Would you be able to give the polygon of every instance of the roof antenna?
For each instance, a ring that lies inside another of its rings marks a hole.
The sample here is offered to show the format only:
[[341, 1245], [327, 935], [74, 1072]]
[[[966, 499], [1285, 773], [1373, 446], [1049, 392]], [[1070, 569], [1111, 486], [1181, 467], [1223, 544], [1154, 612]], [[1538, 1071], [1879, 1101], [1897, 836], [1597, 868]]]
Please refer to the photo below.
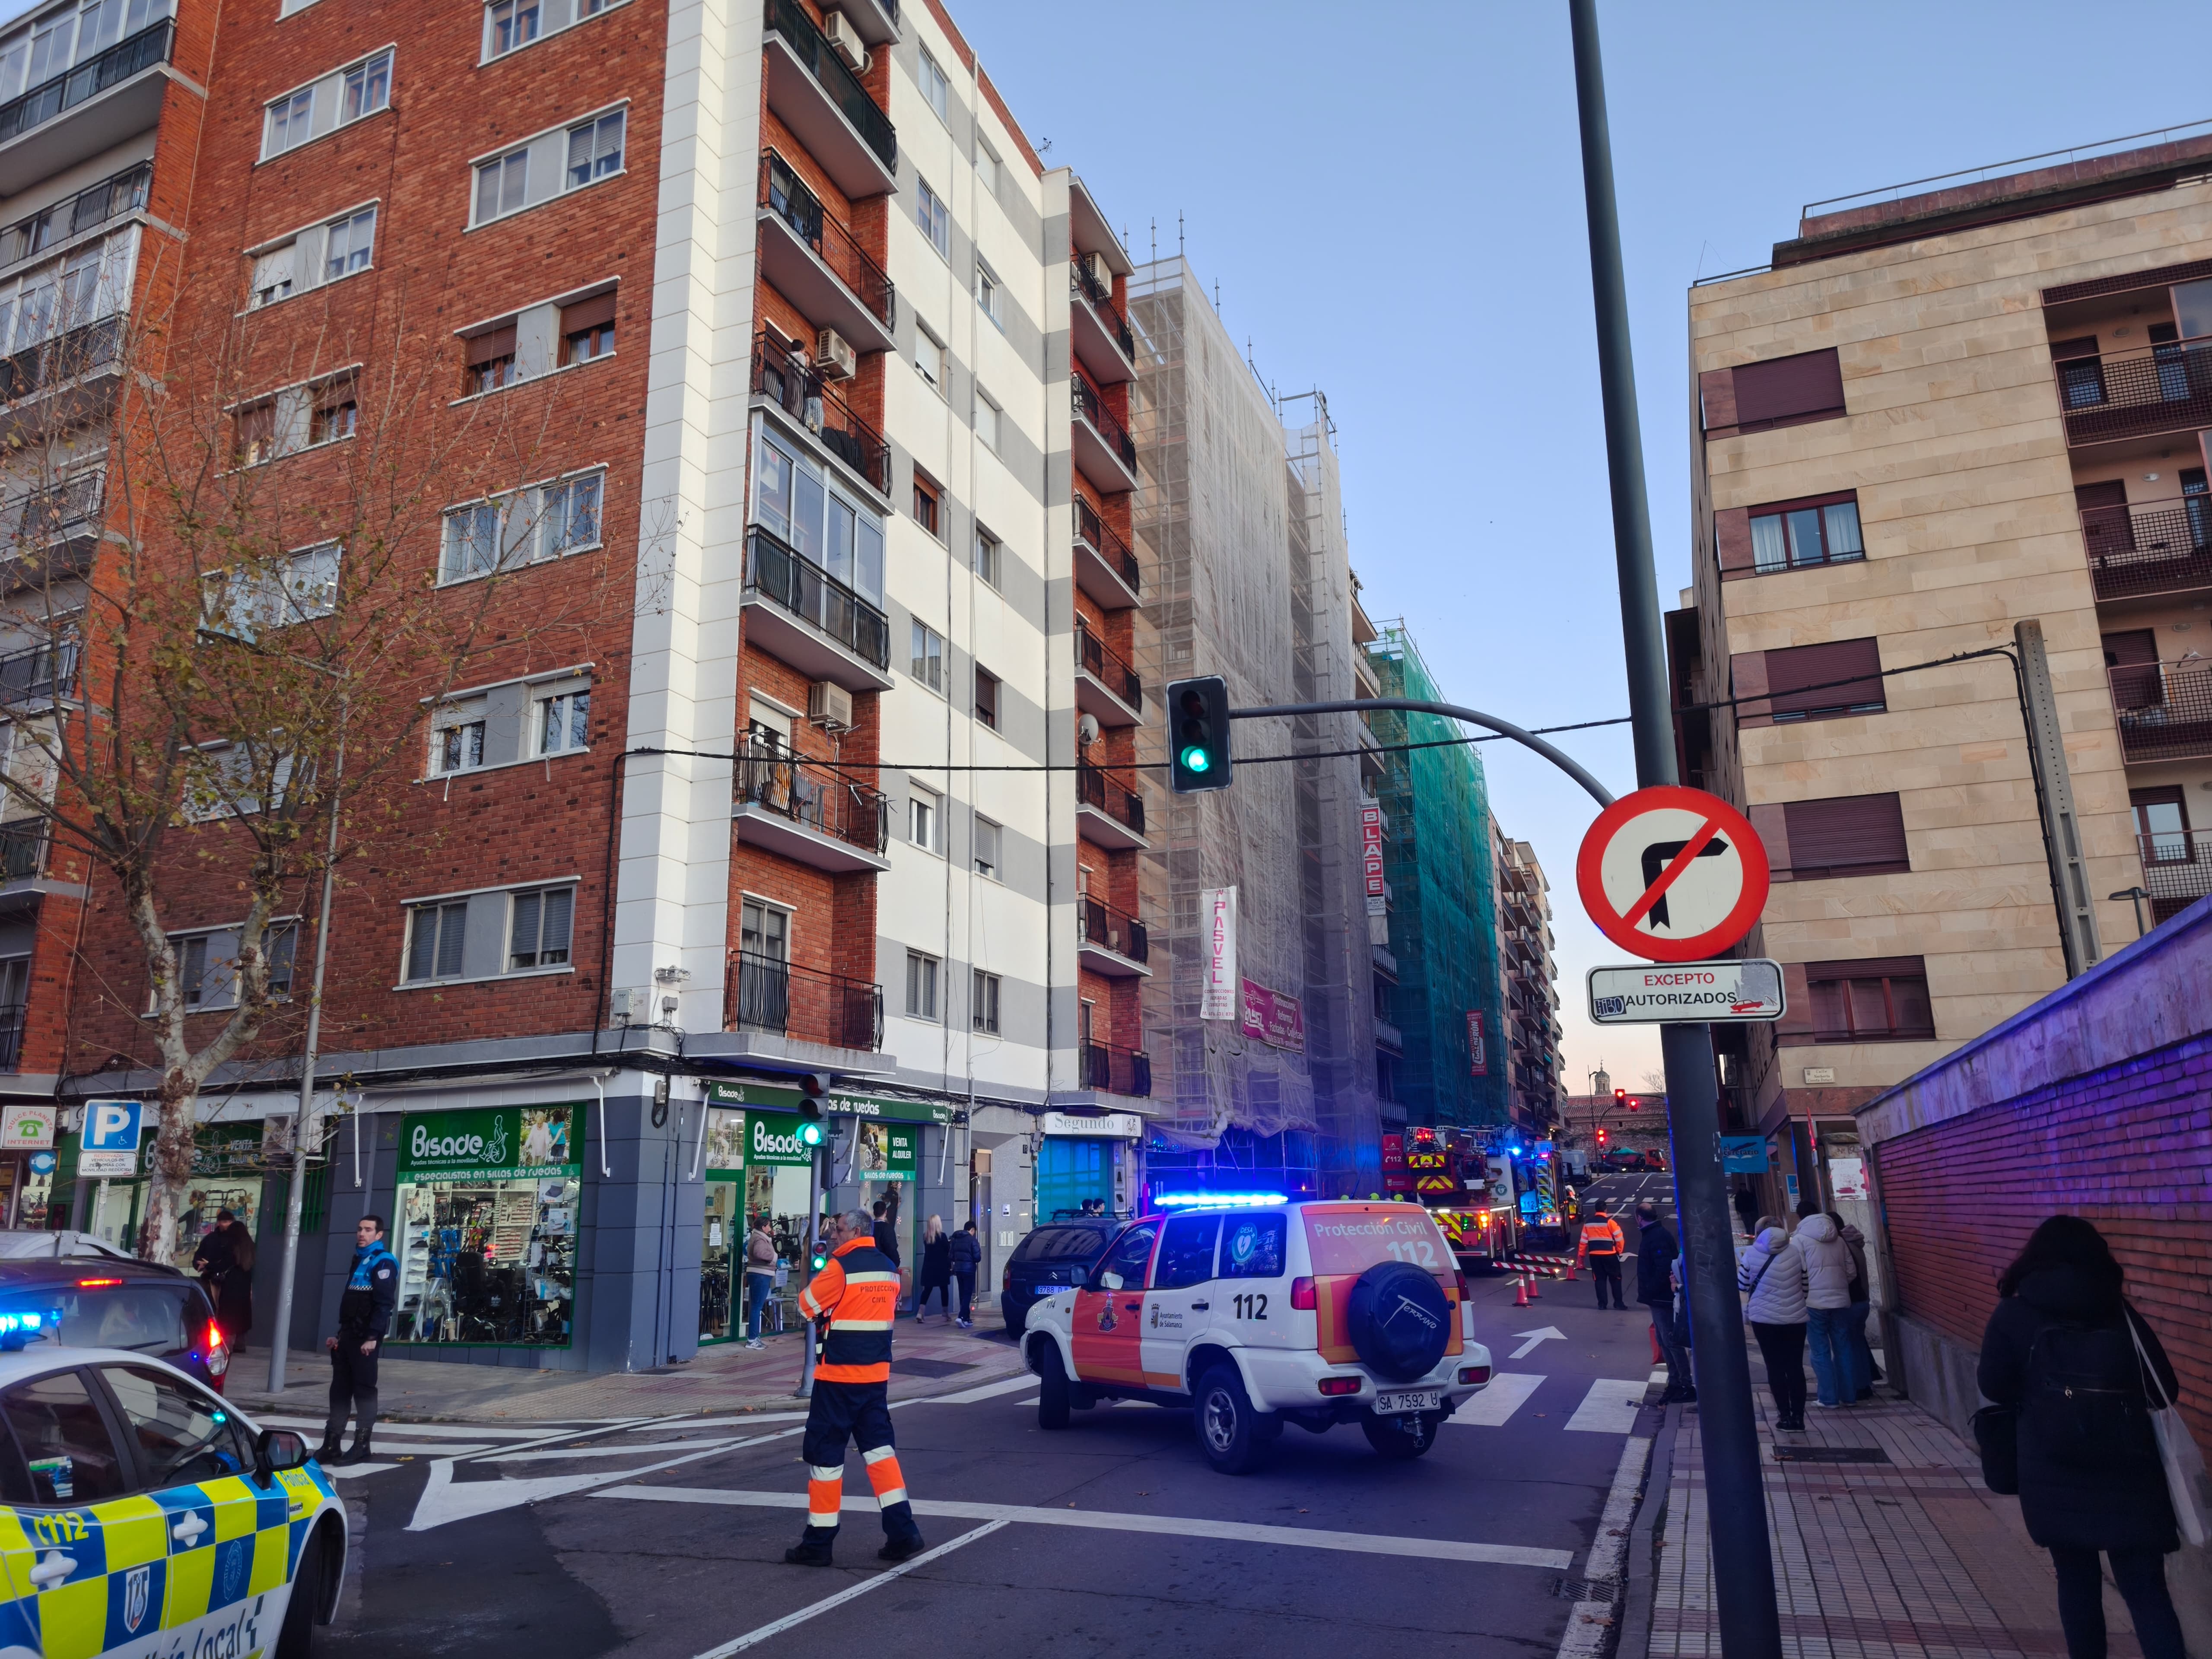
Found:
[[1178, 243], [1178, 259], [1182, 260], [1185, 258], [1184, 214], [1179, 210], [1177, 222]]
[[1156, 215], [1151, 222], [1151, 240], [1152, 262], [1156, 264], [1158, 259], [1158, 222]]

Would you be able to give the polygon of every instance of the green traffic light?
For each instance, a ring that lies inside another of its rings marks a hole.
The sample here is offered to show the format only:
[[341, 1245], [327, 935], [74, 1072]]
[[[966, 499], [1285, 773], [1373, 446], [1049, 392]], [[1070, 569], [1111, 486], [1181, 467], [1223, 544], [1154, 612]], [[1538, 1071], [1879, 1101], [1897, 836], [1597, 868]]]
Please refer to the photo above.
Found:
[[802, 1145], [811, 1147], [818, 1146], [823, 1139], [823, 1128], [817, 1121], [801, 1121], [797, 1131], [797, 1138]]
[[1201, 747], [1191, 747], [1185, 750], [1181, 757], [1182, 765], [1187, 770], [1195, 773], [1203, 773], [1210, 769], [1210, 757], [1206, 750]]

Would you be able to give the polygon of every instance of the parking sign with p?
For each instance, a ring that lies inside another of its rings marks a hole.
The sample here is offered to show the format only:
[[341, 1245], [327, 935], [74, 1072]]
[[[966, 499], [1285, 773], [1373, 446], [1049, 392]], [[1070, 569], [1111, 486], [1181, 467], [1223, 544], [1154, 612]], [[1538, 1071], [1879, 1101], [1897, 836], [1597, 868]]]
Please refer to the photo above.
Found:
[[81, 1151], [78, 1164], [79, 1174], [95, 1176], [131, 1176], [137, 1172], [138, 1153], [143, 1123], [143, 1103], [137, 1101], [94, 1100], [86, 1105]]

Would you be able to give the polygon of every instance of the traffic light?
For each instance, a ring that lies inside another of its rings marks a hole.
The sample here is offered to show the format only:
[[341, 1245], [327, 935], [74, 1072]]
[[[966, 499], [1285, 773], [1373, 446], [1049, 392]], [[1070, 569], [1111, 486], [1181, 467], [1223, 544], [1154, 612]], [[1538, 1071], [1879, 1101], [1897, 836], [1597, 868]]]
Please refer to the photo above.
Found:
[[1617, 1088], [1614, 1091], [1614, 1103], [1616, 1108], [1627, 1107], [1630, 1110], [1633, 1109], [1628, 1091]]
[[1217, 676], [1173, 682], [1167, 688], [1167, 700], [1172, 737], [1171, 790], [1176, 793], [1190, 793], [1230, 787], [1231, 766], [1228, 695], [1224, 679]]
[[805, 1074], [799, 1079], [801, 1099], [795, 1137], [800, 1146], [811, 1151], [822, 1146], [825, 1134], [823, 1097], [827, 1089], [824, 1079], [817, 1074]]
[[1601, 1149], [1604, 1148], [1607, 1144], [1608, 1138], [1607, 1132], [1603, 1127], [1599, 1127], [1595, 1133], [1597, 1144]]

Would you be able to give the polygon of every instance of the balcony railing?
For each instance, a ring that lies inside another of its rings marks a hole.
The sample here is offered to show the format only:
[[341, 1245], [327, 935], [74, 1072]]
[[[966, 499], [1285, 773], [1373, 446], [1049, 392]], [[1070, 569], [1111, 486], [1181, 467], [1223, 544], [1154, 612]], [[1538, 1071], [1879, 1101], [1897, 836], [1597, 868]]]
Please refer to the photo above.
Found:
[[831, 1047], [871, 1051], [880, 1048], [883, 1030], [881, 987], [806, 968], [763, 954], [739, 951], [731, 952], [726, 994], [726, 1024], [729, 1030], [767, 1032]]
[[2053, 365], [2069, 444], [2079, 446], [2156, 432], [2212, 424], [2212, 339], [2191, 338], [2124, 354], [2063, 359]]
[[20, 1071], [22, 1039], [27, 1011], [26, 1004], [0, 1005], [0, 1073], [15, 1073]]
[[1073, 413], [1088, 422], [1123, 463], [1133, 472], [1137, 464], [1135, 444], [1123, 426], [1105, 406], [1099, 392], [1079, 374], [1071, 377]]
[[889, 494], [890, 448], [879, 433], [854, 413], [839, 392], [795, 352], [774, 345], [764, 333], [756, 337], [751, 390], [755, 395], [770, 399], [814, 434], [830, 451], [881, 494]]
[[1085, 895], [1078, 898], [1077, 909], [1079, 940], [1101, 946], [1129, 960], [1140, 963], [1148, 961], [1148, 934], [1144, 922], [1100, 900]]
[[1094, 1042], [1080, 1044], [1081, 1087], [1140, 1098], [1149, 1097], [1152, 1091], [1148, 1054]]
[[866, 309], [879, 319], [887, 328], [893, 326], [895, 313], [894, 286], [881, 267], [857, 245], [849, 229], [834, 217], [781, 157], [770, 151], [763, 155], [760, 180], [761, 204], [776, 214], [809, 246]]
[[112, 368], [118, 362], [123, 342], [123, 319], [111, 318], [81, 326], [0, 359], [0, 403], [14, 402]]
[[2108, 671], [2125, 760], [2133, 761], [2189, 758], [2212, 754], [2212, 669], [2201, 665], [2156, 664], [2118, 666]]
[[1130, 326], [1115, 305], [1109, 288], [1102, 287], [1079, 261], [1071, 261], [1071, 289], [1074, 296], [1089, 303], [1092, 310], [1115, 340], [1124, 356], [1133, 363], [1135, 356], [1133, 334]]
[[40, 545], [99, 520], [104, 494], [104, 473], [95, 470], [32, 491], [0, 517], [0, 526], [6, 526], [19, 549]]
[[75, 640], [40, 645], [0, 656], [0, 705], [69, 696], [74, 690], [80, 647]]
[[1119, 572], [1133, 592], [1140, 591], [1139, 566], [1134, 553], [1091, 506], [1079, 495], [1075, 500], [1077, 537], [1093, 549], [1107, 564]]
[[1079, 763], [1077, 773], [1079, 800], [1100, 811], [1139, 835], [1145, 833], [1145, 811], [1143, 798], [1115, 782], [1102, 769]]
[[749, 742], [741, 758], [738, 786], [740, 804], [763, 808], [866, 852], [881, 856], [888, 842], [888, 800], [881, 793], [849, 781], [836, 771], [804, 761], [788, 749]]
[[151, 164], [143, 162], [0, 229], [0, 267], [34, 256], [70, 238], [145, 205]]
[[2212, 586], [2212, 494], [2141, 505], [2084, 508], [2080, 517], [2097, 599], [2109, 599]]
[[127, 38], [83, 63], [0, 106], [0, 143], [5, 143], [144, 70], [170, 60], [176, 27], [173, 20], [165, 20]]
[[2154, 921], [2162, 922], [2212, 891], [2212, 832], [2176, 833], [2139, 836], [2146, 887], [2151, 896]]
[[47, 839], [47, 825], [44, 819], [30, 818], [0, 824], [0, 878], [11, 882], [34, 879], [41, 873]]
[[745, 593], [758, 593], [808, 623], [866, 662], [881, 670], [888, 665], [890, 630], [885, 614], [789, 547], [766, 528], [754, 526], [749, 535]]
[[766, 25], [783, 36], [795, 54], [887, 168], [896, 167], [896, 129], [796, 0], [767, 0]]
[[1079, 618], [1075, 635], [1079, 665], [1132, 708], [1141, 708], [1143, 699], [1142, 678], [1126, 661], [1112, 651]]

